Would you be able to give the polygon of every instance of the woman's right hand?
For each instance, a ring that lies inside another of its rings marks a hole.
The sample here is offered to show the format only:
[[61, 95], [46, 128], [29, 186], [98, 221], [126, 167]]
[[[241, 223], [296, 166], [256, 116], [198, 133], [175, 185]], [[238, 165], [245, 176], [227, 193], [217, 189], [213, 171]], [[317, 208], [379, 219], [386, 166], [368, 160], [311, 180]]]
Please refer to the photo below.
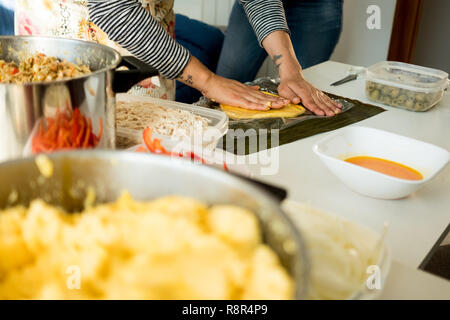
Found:
[[289, 104], [289, 100], [282, 98], [269, 95], [260, 92], [258, 86], [248, 86], [237, 81], [231, 80], [212, 74], [209, 80], [206, 84], [206, 88], [202, 90], [202, 94], [206, 97], [224, 105], [235, 106], [255, 110], [267, 110], [271, 108], [277, 109]]
[[267, 95], [259, 91], [257, 86], [251, 86], [245, 85], [237, 81], [227, 79], [216, 75], [205, 67], [199, 60], [192, 56], [189, 62], [181, 75], [176, 79], [200, 91], [204, 96], [217, 102], [226, 105], [240, 107], [255, 110], [267, 110], [270, 108], [280, 108], [290, 103], [289, 100], [284, 98]]

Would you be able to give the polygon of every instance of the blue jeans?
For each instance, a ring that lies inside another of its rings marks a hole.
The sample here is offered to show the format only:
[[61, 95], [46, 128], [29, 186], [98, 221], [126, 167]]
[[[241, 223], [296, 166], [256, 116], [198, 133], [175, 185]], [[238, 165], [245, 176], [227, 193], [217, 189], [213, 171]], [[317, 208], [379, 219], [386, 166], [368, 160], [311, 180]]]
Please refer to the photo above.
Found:
[[[341, 34], [342, 26], [343, 0], [283, 0], [287, 20], [291, 33], [291, 37], [296, 55], [303, 68], [307, 68], [328, 60], [333, 52]], [[221, 76], [243, 82], [254, 80], [267, 55], [266, 51], [260, 47], [255, 34], [241, 5], [236, 1], [233, 7], [216, 73]]]
[[2, 5], [0, 5], [0, 35], [13, 35], [14, 33], [14, 13], [13, 11], [6, 8]]
[[[176, 17], [175, 31], [176, 41], [189, 50], [193, 56], [194, 56], [212, 71], [216, 69], [223, 42], [224, 38], [224, 34], [220, 29], [182, 15], [177, 14]], [[176, 101], [180, 102], [189, 103], [197, 102], [202, 95], [199, 91], [188, 86], [183, 83], [177, 81], [176, 90]]]

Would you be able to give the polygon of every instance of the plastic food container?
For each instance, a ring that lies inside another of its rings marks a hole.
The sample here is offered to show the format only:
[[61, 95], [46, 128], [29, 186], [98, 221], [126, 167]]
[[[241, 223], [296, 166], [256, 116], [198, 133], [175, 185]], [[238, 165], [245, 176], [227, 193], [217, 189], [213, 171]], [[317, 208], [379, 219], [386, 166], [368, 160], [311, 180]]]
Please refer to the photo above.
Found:
[[[376, 242], [376, 247], [373, 248], [373, 254], [377, 254], [376, 263], [372, 268], [365, 270], [367, 276], [366, 281], [362, 282], [358, 290], [354, 291], [348, 296], [347, 300], [376, 300], [381, 294], [385, 286], [390, 271], [392, 260], [391, 251], [386, 242], [386, 235], [389, 229], [385, 226], [382, 234], [367, 227], [350, 221], [344, 218], [308, 205], [290, 200], [285, 200], [282, 204], [282, 208], [291, 219], [304, 236], [310, 257], [310, 286], [314, 286], [317, 283], [321, 283], [321, 277], [320, 273], [313, 273], [319, 263], [323, 263], [323, 261], [318, 261], [313, 258], [318, 256], [313, 254], [314, 246], [308, 245], [308, 233], [318, 233], [323, 232], [319, 226], [324, 223], [324, 219], [328, 217], [330, 226], [337, 226], [346, 231], [348, 237], [347, 241], [355, 241], [361, 244], [369, 242]], [[371, 289], [367, 286], [367, 280], [373, 273], [374, 267], [378, 267], [380, 279], [380, 287], [375, 287]], [[316, 219], [316, 229], [305, 230], [305, 225], [311, 227], [311, 223], [305, 222], [305, 218], [304, 213], [313, 213]], [[344, 260], [348, 265], [346, 272], [354, 271], [351, 260]], [[343, 270], [337, 267], [335, 275], [339, 275]], [[332, 257], [336, 252], [329, 252]], [[347, 273], [340, 274], [345, 278]]]
[[[225, 135], [228, 130], [228, 118], [225, 113], [215, 110], [202, 107], [164, 100], [148, 97], [137, 96], [126, 94], [119, 94], [115, 97], [117, 102], [141, 102], [154, 104], [166, 108], [170, 108], [187, 111], [204, 118], [208, 121], [209, 125], [200, 138], [196, 136], [181, 138], [162, 135], [156, 133], [152, 134], [154, 138], [160, 139], [164, 146], [169, 149], [173, 149], [180, 144], [195, 146], [201, 146], [202, 148], [215, 149], [220, 139]], [[124, 127], [118, 125], [116, 129], [116, 143], [126, 148], [143, 143], [142, 130], [136, 130]]]
[[448, 73], [434, 69], [398, 62], [394, 62], [384, 61], [376, 64], [368, 68], [366, 74], [366, 94], [368, 99], [372, 101], [394, 107], [405, 109], [411, 111], [427, 111], [441, 101], [445, 90], [449, 86]]

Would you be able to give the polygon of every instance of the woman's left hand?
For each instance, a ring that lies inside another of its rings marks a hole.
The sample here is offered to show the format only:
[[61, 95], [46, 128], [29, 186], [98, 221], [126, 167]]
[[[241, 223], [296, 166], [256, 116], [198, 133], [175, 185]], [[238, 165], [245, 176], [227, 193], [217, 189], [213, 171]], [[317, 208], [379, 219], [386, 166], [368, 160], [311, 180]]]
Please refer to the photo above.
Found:
[[289, 34], [283, 30], [278, 30], [271, 33], [263, 40], [262, 44], [272, 59], [278, 70], [281, 81], [278, 91], [281, 97], [289, 99], [291, 103], [297, 104], [302, 103], [305, 108], [320, 116], [333, 116], [341, 112], [342, 106], [331, 99], [304, 79], [301, 66], [296, 57]]

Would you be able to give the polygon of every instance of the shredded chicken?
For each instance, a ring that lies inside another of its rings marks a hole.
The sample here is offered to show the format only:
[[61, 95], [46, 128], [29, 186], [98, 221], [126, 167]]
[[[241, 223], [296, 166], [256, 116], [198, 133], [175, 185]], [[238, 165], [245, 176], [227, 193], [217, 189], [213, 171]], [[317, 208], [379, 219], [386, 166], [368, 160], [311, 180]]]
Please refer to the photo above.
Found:
[[117, 127], [122, 128], [126, 128], [134, 130], [143, 130], [147, 127], [151, 128], [154, 133], [177, 138], [182, 138], [191, 137], [197, 134], [202, 134], [208, 127], [208, 120], [200, 116], [194, 114], [188, 111], [170, 108], [166, 108], [158, 105], [146, 102], [118, 102], [116, 109], [116, 119]]

